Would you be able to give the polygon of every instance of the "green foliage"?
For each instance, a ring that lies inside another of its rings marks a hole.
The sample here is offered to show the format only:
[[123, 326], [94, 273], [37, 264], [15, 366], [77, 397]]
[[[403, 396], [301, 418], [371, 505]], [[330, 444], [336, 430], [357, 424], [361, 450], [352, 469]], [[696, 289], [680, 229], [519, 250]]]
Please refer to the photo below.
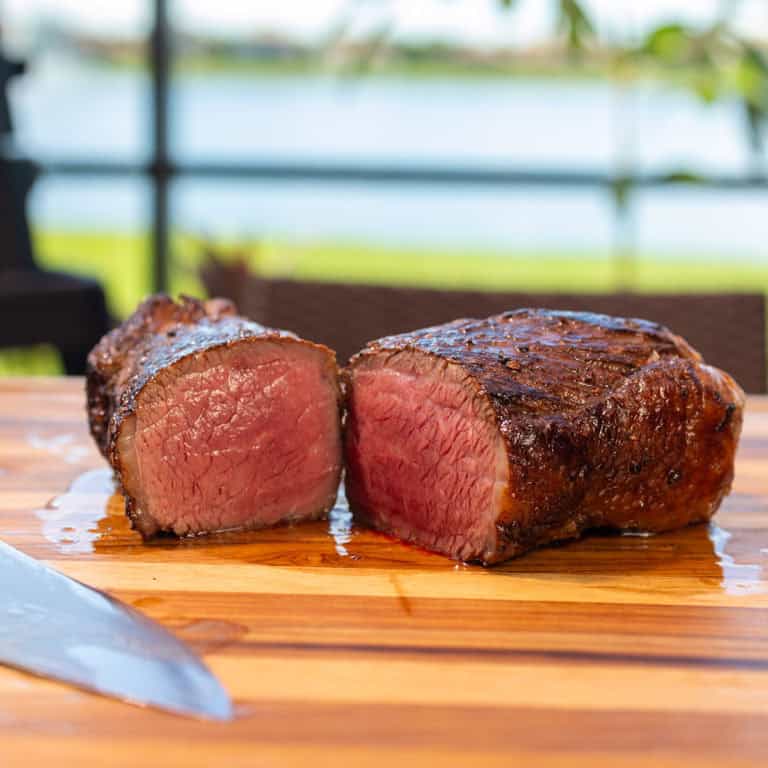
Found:
[[678, 65], [685, 62], [688, 57], [688, 52], [690, 37], [685, 28], [680, 24], [674, 23], [660, 26], [650, 32], [640, 47], [640, 52], [653, 57], [670, 65]]
[[[733, 29], [730, 20], [739, 3], [727, 2], [721, 5], [720, 16], [705, 28], [693, 28], [676, 21], [667, 21], [648, 31], [639, 44], [618, 46], [603, 42], [602, 49], [612, 54], [612, 73], [617, 80], [623, 81], [634, 72], [647, 73], [649, 68], [663, 74], [665, 78], [692, 91], [699, 99], [708, 104], [726, 96], [739, 98], [744, 114], [745, 138], [756, 160], [764, 152], [764, 132], [768, 123], [768, 53]], [[557, 29], [564, 34], [570, 53], [583, 53], [587, 41], [599, 50], [602, 42], [597, 39], [596, 26], [580, 3], [575, 0], [557, 0]], [[618, 222], [626, 222], [633, 183], [632, 173], [621, 170], [613, 180], [610, 190]], [[670, 184], [696, 184], [705, 182], [697, 174], [682, 169], [669, 174], [665, 181]], [[618, 262], [626, 262], [631, 249], [626, 244], [615, 251]]]
[[763, 149], [763, 132], [768, 114], [768, 57], [765, 52], [730, 29], [726, 19], [722, 19], [702, 31], [689, 30], [680, 25], [666, 25], [651, 31], [635, 54], [664, 70], [682, 73], [680, 83], [688, 87], [705, 103], [711, 103], [722, 97], [735, 97], [740, 100], [745, 114], [746, 138], [756, 155]]
[[558, 0], [558, 8], [557, 23], [558, 29], [566, 38], [570, 51], [576, 53], [582, 51], [595, 33], [594, 25], [580, 3], [576, 0]]
[[[647, 32], [643, 40], [634, 45], [618, 45], [599, 40], [596, 25], [581, 2], [577, 0], [555, 0], [557, 27], [571, 53], [583, 53], [587, 46], [611, 52], [614, 75], [619, 79], [625, 79], [628, 72], [646, 73], [649, 67], [663, 74], [674, 83], [687, 88], [705, 103], [711, 103], [721, 98], [734, 96], [741, 101], [745, 116], [746, 138], [755, 154], [763, 150], [764, 132], [768, 123], [768, 52], [736, 31], [731, 24], [731, 18], [739, 3], [724, 3], [719, 17], [705, 28], [695, 28], [673, 20], [663, 22]], [[628, 191], [623, 183], [618, 182], [614, 195], [617, 205], [623, 205]], [[501, 6], [508, 8], [515, 4], [500, 0]]]

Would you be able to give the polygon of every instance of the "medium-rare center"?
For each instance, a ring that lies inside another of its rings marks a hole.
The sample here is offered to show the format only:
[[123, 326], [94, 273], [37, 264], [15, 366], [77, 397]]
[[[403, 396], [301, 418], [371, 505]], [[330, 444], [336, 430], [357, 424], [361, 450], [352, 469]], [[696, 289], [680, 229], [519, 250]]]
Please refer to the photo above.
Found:
[[216, 299], [203, 302], [183, 296], [179, 303], [161, 295], [148, 298], [124, 324], [103, 338], [89, 355], [87, 387], [91, 430], [101, 450], [115, 470], [126, 499], [126, 510], [134, 525], [146, 538], [164, 530], [181, 536], [233, 529], [250, 529], [323, 517], [334, 503], [341, 473], [340, 396], [335, 355], [326, 347], [299, 338], [288, 332], [266, 328], [236, 315], [235, 307], [228, 301]]

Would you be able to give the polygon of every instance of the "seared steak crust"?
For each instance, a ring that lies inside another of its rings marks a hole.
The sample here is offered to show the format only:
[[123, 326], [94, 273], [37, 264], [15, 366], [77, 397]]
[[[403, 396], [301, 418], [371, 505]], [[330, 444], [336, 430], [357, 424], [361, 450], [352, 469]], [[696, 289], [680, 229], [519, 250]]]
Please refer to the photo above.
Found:
[[86, 374], [87, 406], [91, 433], [105, 458], [116, 468], [120, 458], [115, 454], [117, 432], [123, 419], [134, 411], [136, 397], [148, 380], [159, 371], [186, 356], [219, 345], [224, 345], [240, 337], [289, 334], [267, 328], [238, 317], [233, 303], [222, 298], [204, 302], [184, 295], [177, 304], [169, 296], [158, 294], [147, 298], [125, 322], [103, 337], [88, 356]]
[[[450, 555], [493, 564], [546, 543], [579, 536], [586, 528], [603, 527], [640, 531], [662, 531], [709, 519], [730, 489], [744, 403], [744, 393], [728, 375], [704, 364], [699, 354], [681, 338], [655, 323], [590, 314], [524, 309], [481, 320], [465, 320], [375, 341], [353, 358], [344, 376], [351, 405], [356, 371], [386, 365], [400, 354], [420, 354], [462, 369], [466, 375], [468, 396], [487, 403], [506, 448], [509, 481], [492, 515], [495, 532], [486, 548], [467, 554], [452, 531], [445, 546], [431, 546]], [[350, 503], [357, 516], [387, 530], [388, 525], [371, 506], [363, 473], [349, 470], [346, 483]], [[357, 424], [358, 415], [350, 405], [346, 441], [348, 467], [359, 467]]]
[[123, 324], [102, 338], [88, 356], [86, 386], [90, 430], [101, 452], [111, 465], [126, 497], [126, 510], [134, 525], [145, 536], [151, 536], [161, 529], [156, 521], [142, 509], [128, 489], [137, 486], [136, 477], [129, 484], [127, 472], [135, 472], [136, 461], [122, 455], [119, 437], [124, 424], [136, 414], [140, 395], [149, 383], [157, 381], [183, 362], [214, 351], [269, 341], [312, 348], [326, 356], [327, 377], [336, 391], [336, 403], [340, 409], [340, 394], [336, 383], [338, 372], [333, 353], [324, 346], [303, 340], [289, 332], [268, 328], [238, 316], [234, 304], [224, 298], [202, 301], [182, 295], [178, 303], [165, 295], [154, 295], [145, 300]]

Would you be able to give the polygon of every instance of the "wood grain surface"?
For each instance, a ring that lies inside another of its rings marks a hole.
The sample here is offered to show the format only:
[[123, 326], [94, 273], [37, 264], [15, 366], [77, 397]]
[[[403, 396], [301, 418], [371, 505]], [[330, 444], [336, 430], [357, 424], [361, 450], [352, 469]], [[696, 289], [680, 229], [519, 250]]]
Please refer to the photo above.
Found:
[[236, 700], [237, 718], [230, 724], [205, 723], [133, 707], [0, 667], [0, 765], [161, 766], [428, 765], [496, 765], [641, 766], [768, 766], [768, 400], [749, 401], [734, 490], [713, 524], [650, 538], [595, 535], [578, 542], [539, 551], [492, 570], [464, 566], [348, 525], [343, 515], [328, 523], [183, 541], [165, 539], [147, 546], [127, 526], [119, 497], [111, 495], [110, 476], [87, 435], [82, 381], [78, 379], [0, 380], [0, 538], [72, 576], [118, 596], [170, 628], [202, 654]]

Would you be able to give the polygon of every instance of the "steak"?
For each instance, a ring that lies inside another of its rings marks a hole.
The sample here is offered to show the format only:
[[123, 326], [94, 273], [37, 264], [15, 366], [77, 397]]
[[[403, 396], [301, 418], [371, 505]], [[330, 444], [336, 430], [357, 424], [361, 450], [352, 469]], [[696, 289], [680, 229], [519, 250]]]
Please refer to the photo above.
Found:
[[353, 358], [343, 375], [348, 411], [345, 433], [346, 492], [356, 518], [394, 536], [456, 559], [494, 564], [551, 542], [579, 537], [585, 530], [600, 527], [624, 531], [661, 532], [710, 519], [731, 487], [745, 394], [729, 375], [704, 364], [699, 354], [681, 338], [653, 322], [584, 313], [523, 309], [480, 320], [466, 319], [372, 342]]
[[178, 304], [162, 294], [148, 298], [124, 324], [105, 336], [89, 354], [87, 376], [88, 412], [92, 436], [115, 471], [126, 499], [126, 510], [135, 528], [146, 538], [164, 530], [181, 536], [228, 529], [250, 529], [323, 517], [334, 503], [341, 471], [340, 396], [336, 358], [332, 350], [283, 331], [266, 328], [236, 315], [234, 304], [220, 298], [204, 302], [183, 296]]

